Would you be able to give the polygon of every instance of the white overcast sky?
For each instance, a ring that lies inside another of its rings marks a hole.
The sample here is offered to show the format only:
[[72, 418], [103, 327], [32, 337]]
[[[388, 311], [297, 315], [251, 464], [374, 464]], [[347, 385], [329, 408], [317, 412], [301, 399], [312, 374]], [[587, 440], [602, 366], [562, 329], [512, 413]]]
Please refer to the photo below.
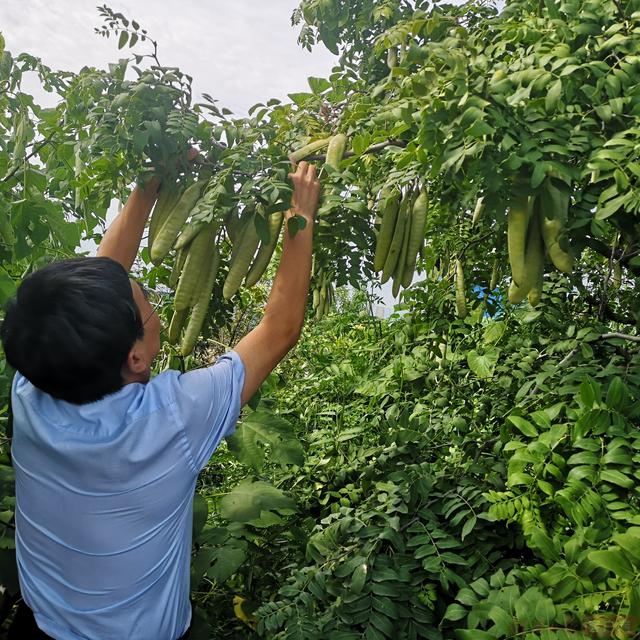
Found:
[[[307, 77], [312, 76], [328, 77], [336, 58], [321, 45], [308, 52], [297, 44], [298, 28], [291, 27], [291, 16], [299, 0], [130, 0], [111, 0], [106, 3], [111, 9], [137, 21], [159, 44], [159, 57], [162, 64], [177, 67], [194, 77], [194, 96], [197, 101], [204, 91], [238, 115], [244, 115], [250, 106], [273, 97], [285, 100], [288, 93], [308, 90]], [[97, 3], [84, 0], [0, 0], [0, 30], [6, 39], [6, 47], [15, 55], [23, 51], [38, 56], [50, 68], [77, 71], [83, 66], [103, 67], [131, 53], [129, 47], [118, 51], [116, 38], [105, 39], [94, 33], [94, 28], [104, 24], [96, 9]], [[35, 95], [40, 104], [49, 104], [53, 97], [39, 91], [36, 83], [28, 82], [24, 89]], [[391, 305], [391, 282], [382, 287], [386, 305]], [[140, 43], [136, 52], [147, 53], [146, 44]], [[452, 0], [457, 4], [464, 0]]]
[[[107, 5], [141, 24], [159, 44], [159, 57], [163, 65], [174, 66], [193, 76], [196, 99], [202, 91], [210, 94], [222, 104], [242, 116], [251, 105], [274, 97], [285, 99], [288, 93], [307, 90], [307, 76], [328, 76], [336, 58], [320, 45], [310, 54], [297, 44], [298, 29], [291, 26], [291, 14], [298, 4], [297, 0], [154, 0], [110, 0]], [[77, 71], [83, 66], [103, 67], [130, 53], [128, 47], [118, 51], [116, 38], [106, 39], [94, 34], [94, 27], [103, 25], [96, 9], [97, 2], [82, 0], [1, 0], [0, 5], [0, 30], [4, 35], [7, 47], [14, 55], [24, 51], [42, 58], [43, 62], [52, 68]], [[146, 44], [142, 43], [135, 49], [145, 53]]]

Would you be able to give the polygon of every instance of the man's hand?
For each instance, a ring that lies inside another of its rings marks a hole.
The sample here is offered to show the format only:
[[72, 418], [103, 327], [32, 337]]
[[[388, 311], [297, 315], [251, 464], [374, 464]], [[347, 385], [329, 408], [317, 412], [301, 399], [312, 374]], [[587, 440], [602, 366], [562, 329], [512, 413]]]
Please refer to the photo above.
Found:
[[283, 250], [280, 263], [263, 317], [258, 325], [234, 347], [245, 367], [245, 379], [241, 399], [242, 404], [246, 403], [287, 352], [293, 348], [299, 338], [303, 323], [310, 278], [313, 231], [313, 219], [316, 212], [321, 185], [316, 178], [316, 167], [302, 161], [290, 175], [294, 187], [291, 208], [286, 217], [301, 215], [309, 223], [293, 237], [285, 232], [283, 242]]
[[[144, 188], [136, 186], [121, 211], [106, 231], [98, 249], [97, 255], [103, 257], [109, 257], [122, 264], [126, 271], [130, 270], [137, 255], [146, 223], [157, 197], [157, 193], [160, 185], [160, 178], [155, 176], [147, 182]], [[192, 147], [187, 152], [187, 160], [192, 163], [198, 155], [198, 150]]]
[[302, 216], [310, 223], [313, 219], [317, 209], [320, 190], [320, 183], [316, 177], [316, 167], [303, 161], [296, 167], [294, 166], [295, 172], [290, 173], [289, 176], [293, 184], [293, 193], [291, 203], [291, 208], [287, 215], [289, 216], [298, 215]]

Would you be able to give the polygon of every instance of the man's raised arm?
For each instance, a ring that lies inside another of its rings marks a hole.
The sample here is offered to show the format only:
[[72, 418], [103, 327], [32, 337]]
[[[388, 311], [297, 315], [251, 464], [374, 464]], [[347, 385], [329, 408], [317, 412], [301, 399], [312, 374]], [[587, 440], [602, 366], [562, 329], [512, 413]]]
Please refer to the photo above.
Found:
[[[144, 187], [136, 186], [122, 209], [105, 232], [97, 252], [98, 257], [108, 257], [118, 262], [129, 272], [136, 258], [149, 215], [157, 198], [160, 181], [158, 177], [152, 177]], [[193, 161], [199, 153], [196, 148], [190, 148], [187, 152], [187, 161]]]
[[147, 221], [157, 197], [159, 182], [158, 178], [153, 178], [147, 182], [144, 190], [141, 186], [136, 186], [122, 209], [105, 232], [97, 251], [98, 257], [108, 257], [118, 262], [129, 272], [136, 258]]
[[296, 214], [304, 217], [307, 222], [306, 227], [298, 232], [293, 238], [289, 236], [285, 219], [284, 245], [280, 263], [265, 310], [264, 315], [258, 326], [243, 338], [234, 349], [243, 362], [245, 370], [245, 380], [241, 398], [242, 405], [249, 400], [269, 374], [298, 340], [302, 329], [310, 279], [313, 235], [313, 223], [320, 191], [320, 184], [316, 177], [316, 167], [301, 161], [294, 174], [290, 174], [294, 187], [291, 210], [287, 214], [286, 218]]

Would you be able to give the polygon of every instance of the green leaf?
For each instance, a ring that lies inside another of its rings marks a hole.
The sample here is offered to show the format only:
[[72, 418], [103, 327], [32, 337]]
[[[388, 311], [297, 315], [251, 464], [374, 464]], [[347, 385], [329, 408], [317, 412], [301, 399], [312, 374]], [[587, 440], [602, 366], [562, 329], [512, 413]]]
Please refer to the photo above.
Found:
[[267, 220], [261, 214], [256, 214], [254, 217], [254, 223], [257, 234], [260, 240], [264, 244], [268, 244], [270, 240], [269, 227]]
[[636, 527], [632, 527], [627, 532], [613, 536], [613, 541], [623, 549], [628, 554], [632, 557], [632, 561], [637, 565], [640, 566], [640, 528]]
[[127, 31], [122, 31], [120, 34], [118, 44], [118, 49], [122, 49], [126, 44], [128, 40], [129, 35]]
[[486, 344], [493, 344], [497, 342], [501, 339], [504, 334], [506, 330], [506, 323], [500, 321], [496, 321], [488, 325], [485, 330], [483, 335], [483, 339]]
[[498, 640], [498, 636], [492, 634], [486, 631], [478, 629], [458, 629], [454, 631], [456, 635], [459, 640]]
[[447, 608], [443, 617], [443, 620], [458, 621], [466, 617], [468, 613], [468, 610], [460, 604], [456, 603], [451, 603]]
[[592, 408], [600, 398], [600, 392], [599, 387], [592, 379], [586, 379], [581, 383], [579, 391], [582, 404], [587, 408]]
[[381, 613], [377, 611], [371, 611], [369, 618], [369, 622], [377, 629], [384, 634], [387, 638], [393, 638], [395, 634], [394, 633], [394, 628], [393, 624], [390, 619]]
[[606, 469], [601, 471], [600, 475], [600, 479], [605, 482], [611, 483], [626, 489], [630, 489], [636, 485], [635, 481], [630, 478], [619, 471], [610, 469]]
[[538, 433], [534, 425], [529, 422], [523, 418], [519, 416], [512, 415], [507, 418], [523, 435], [530, 437], [537, 437]]
[[245, 550], [236, 546], [225, 545], [212, 554], [213, 564], [206, 573], [206, 576], [220, 584], [229, 579], [240, 567], [246, 559], [247, 555]]
[[557, 4], [557, 0], [544, 0], [545, 5], [549, 14], [550, 18], [557, 20], [561, 18], [559, 10]]
[[556, 548], [552, 540], [544, 531], [537, 527], [533, 526], [528, 529], [527, 533], [532, 547], [540, 551], [545, 560], [549, 562], [559, 561], [560, 557], [560, 553]]
[[233, 435], [226, 440], [230, 450], [239, 461], [258, 470], [262, 469], [268, 452], [270, 461], [285, 465], [290, 464], [301, 466], [304, 461], [304, 451], [300, 442], [294, 432], [292, 425], [282, 418], [267, 411], [257, 411], [249, 414], [238, 427]]
[[629, 396], [626, 386], [620, 377], [616, 376], [611, 381], [608, 388], [605, 402], [608, 407], [615, 410], [623, 409], [626, 404], [627, 399]]
[[233, 489], [230, 493], [223, 497], [220, 503], [220, 515], [227, 520], [238, 522], [247, 522], [251, 520], [260, 518], [263, 511], [277, 511], [286, 515], [293, 513], [296, 509], [295, 502], [274, 486], [262, 481], [253, 482], [249, 480], [245, 480]]
[[208, 504], [205, 498], [198, 493], [195, 493], [193, 500], [193, 537], [196, 538], [205, 526], [208, 515]]
[[489, 135], [494, 134], [496, 130], [491, 126], [487, 123], [482, 120], [478, 120], [472, 124], [465, 132], [469, 136], [475, 138], [479, 138], [485, 135]]
[[545, 102], [545, 108], [546, 112], [550, 114], [555, 112], [556, 108], [562, 92], [562, 80], [558, 78], [550, 88], [546, 97]]
[[631, 192], [626, 192], [606, 202], [606, 204], [599, 205], [595, 215], [595, 220], [602, 220], [608, 218], [615, 213], [625, 204], [626, 204], [632, 194]]
[[471, 516], [473, 517], [466, 521], [463, 527], [461, 535], [461, 540], [464, 540], [467, 535], [472, 531], [475, 526], [477, 522], [476, 516]]
[[331, 88], [331, 83], [324, 78], [316, 77], [308, 77], [308, 83], [311, 89], [314, 94], [320, 94], [326, 91]]
[[619, 549], [614, 548], [606, 551], [593, 551], [588, 554], [589, 560], [598, 566], [608, 570], [617, 576], [627, 580], [634, 580], [636, 577], [636, 572], [624, 553]]
[[484, 354], [480, 354], [474, 350], [467, 353], [467, 362], [470, 369], [480, 378], [488, 378], [492, 377], [499, 358], [500, 352], [499, 350], [490, 351]]
[[308, 101], [314, 97], [312, 93], [296, 92], [298, 93], [293, 93], [287, 95], [296, 105], [300, 106], [304, 106]]
[[368, 572], [368, 565], [364, 562], [357, 565], [354, 570], [351, 579], [349, 587], [350, 591], [354, 593], [360, 593], [362, 590], [366, 581]]

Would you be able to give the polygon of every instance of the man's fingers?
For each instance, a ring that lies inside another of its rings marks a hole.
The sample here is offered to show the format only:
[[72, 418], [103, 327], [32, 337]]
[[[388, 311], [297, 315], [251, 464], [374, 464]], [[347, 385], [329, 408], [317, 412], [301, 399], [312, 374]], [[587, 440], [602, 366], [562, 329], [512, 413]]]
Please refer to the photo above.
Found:
[[310, 180], [314, 180], [316, 176], [316, 166], [314, 165], [309, 165], [307, 174], [307, 178]]

